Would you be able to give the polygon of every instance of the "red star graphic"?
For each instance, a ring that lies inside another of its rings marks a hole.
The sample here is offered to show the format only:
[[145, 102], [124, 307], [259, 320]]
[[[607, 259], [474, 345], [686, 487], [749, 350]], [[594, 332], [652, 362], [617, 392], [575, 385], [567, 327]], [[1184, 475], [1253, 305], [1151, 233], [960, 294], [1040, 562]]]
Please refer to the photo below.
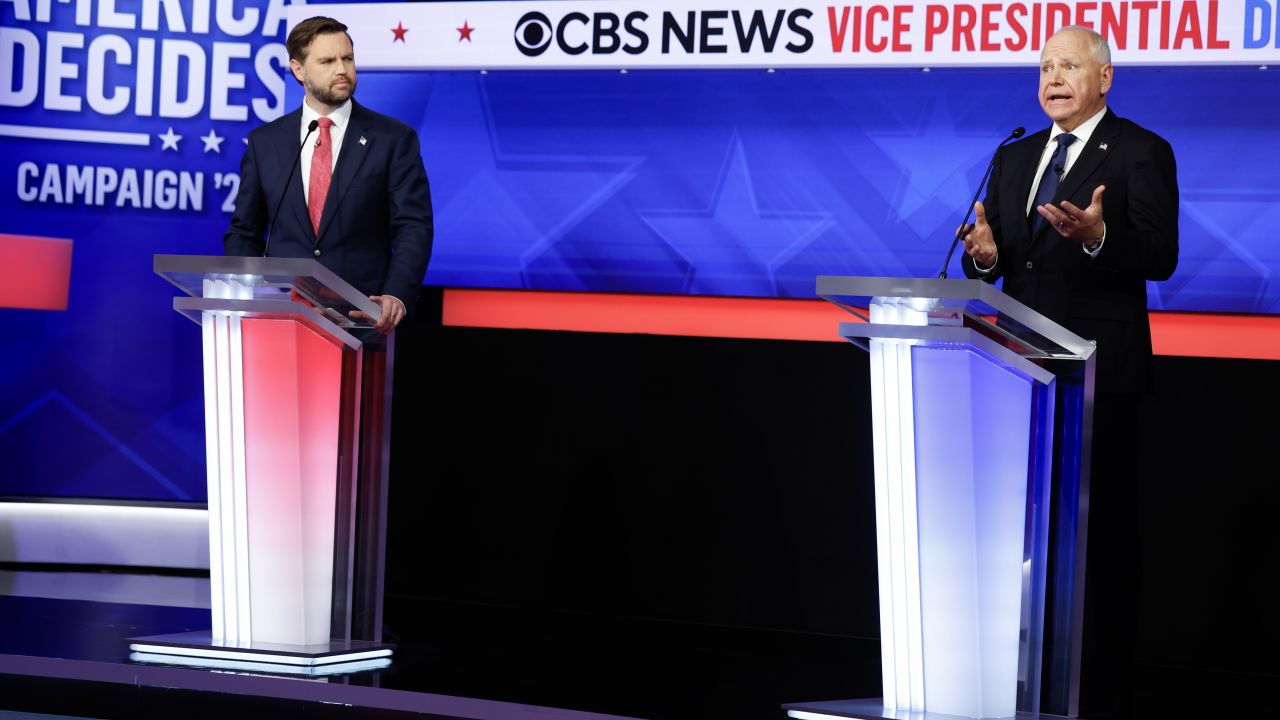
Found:
[[476, 28], [470, 27], [465, 19], [464, 24], [461, 28], [456, 28], [460, 35], [459, 42], [465, 39], [469, 42], [472, 42], [471, 38], [471, 34]]
[[397, 27], [391, 29], [391, 32], [394, 34], [393, 43], [397, 41], [404, 43], [405, 41], [405, 35], [408, 31], [408, 29], [403, 27], [402, 22], [398, 21]]

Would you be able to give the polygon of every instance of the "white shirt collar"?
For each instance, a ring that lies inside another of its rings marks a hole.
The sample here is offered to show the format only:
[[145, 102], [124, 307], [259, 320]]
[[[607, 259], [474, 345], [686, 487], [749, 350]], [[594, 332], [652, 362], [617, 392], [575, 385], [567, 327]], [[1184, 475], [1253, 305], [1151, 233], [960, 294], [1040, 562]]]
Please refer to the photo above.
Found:
[[[1105, 104], [1102, 109], [1085, 121], [1070, 133], [1076, 138], [1076, 142], [1082, 147], [1087, 146], [1088, 141], [1100, 122], [1107, 112], [1107, 107]], [[1055, 122], [1051, 130], [1049, 141], [1050, 145], [1056, 141], [1057, 136], [1066, 132]]]
[[[337, 128], [345, 129], [350, 119], [352, 112], [352, 100], [349, 99], [327, 116], [332, 120]], [[311, 122], [323, 116], [304, 101], [302, 107], [302, 115], [301, 124], [304, 133], [309, 126]]]

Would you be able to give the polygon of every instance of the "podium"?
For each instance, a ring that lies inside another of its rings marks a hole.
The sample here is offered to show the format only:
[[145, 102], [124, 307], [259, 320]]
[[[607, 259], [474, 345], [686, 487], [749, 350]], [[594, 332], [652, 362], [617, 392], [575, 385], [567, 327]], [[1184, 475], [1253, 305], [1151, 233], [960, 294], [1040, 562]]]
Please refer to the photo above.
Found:
[[991, 718], [1077, 715], [1095, 346], [982, 281], [819, 276], [816, 293], [863, 320], [839, 324], [839, 335], [869, 352], [870, 360], [883, 698], [797, 703], [783, 706], [794, 718]]
[[[371, 328], [381, 312], [378, 305], [313, 259], [156, 255], [153, 269], [185, 293], [174, 299], [173, 308], [200, 326], [202, 335], [208, 496], [212, 627], [211, 631], [132, 639], [133, 660], [210, 667], [241, 667], [276, 672], [318, 675], [389, 665], [393, 647], [381, 642], [383, 578], [394, 332], [385, 336]], [[351, 314], [357, 310], [368, 316], [357, 320]]]

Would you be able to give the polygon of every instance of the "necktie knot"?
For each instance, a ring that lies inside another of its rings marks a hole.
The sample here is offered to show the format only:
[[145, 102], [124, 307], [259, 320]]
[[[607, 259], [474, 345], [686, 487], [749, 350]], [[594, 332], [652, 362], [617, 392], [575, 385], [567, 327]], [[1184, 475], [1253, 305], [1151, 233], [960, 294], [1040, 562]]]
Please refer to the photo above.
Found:
[[333, 120], [327, 117], [321, 117], [317, 119], [318, 126], [322, 131], [327, 130], [335, 124]]
[[1051, 164], [1055, 173], [1060, 176], [1064, 173], [1068, 149], [1074, 142], [1077, 138], [1073, 135], [1068, 133], [1064, 133], [1057, 136], [1058, 147], [1055, 150]]

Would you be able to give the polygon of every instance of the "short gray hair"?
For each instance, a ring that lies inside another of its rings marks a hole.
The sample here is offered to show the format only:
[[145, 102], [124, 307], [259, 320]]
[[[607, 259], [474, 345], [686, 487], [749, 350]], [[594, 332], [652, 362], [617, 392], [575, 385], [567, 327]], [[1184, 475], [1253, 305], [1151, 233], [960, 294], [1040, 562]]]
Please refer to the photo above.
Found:
[[1088, 38], [1091, 51], [1094, 57], [1100, 64], [1105, 65], [1111, 64], [1111, 53], [1108, 42], [1101, 34], [1090, 28], [1078, 25], [1071, 25], [1059, 29], [1055, 35], [1066, 31], [1078, 31], [1084, 33]]

